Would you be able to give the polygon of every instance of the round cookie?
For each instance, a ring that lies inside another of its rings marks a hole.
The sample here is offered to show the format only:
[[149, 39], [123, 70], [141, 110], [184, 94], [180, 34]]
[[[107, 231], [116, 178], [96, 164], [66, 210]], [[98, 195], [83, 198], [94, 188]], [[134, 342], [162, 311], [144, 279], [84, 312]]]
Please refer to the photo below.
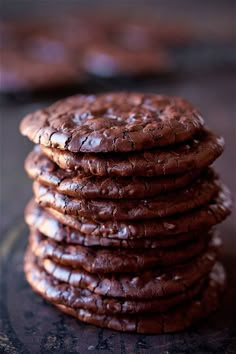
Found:
[[45, 258], [38, 258], [39, 265], [50, 275], [56, 279], [76, 287], [87, 288], [97, 294], [115, 297], [120, 297], [130, 299], [146, 299], [169, 295], [185, 291], [189, 287], [190, 287], [200, 279], [204, 278], [212, 268], [219, 253], [219, 249], [221, 245], [221, 241], [218, 237], [214, 237], [208, 246], [208, 250], [189, 262], [174, 267], [161, 268], [143, 271], [140, 273], [133, 273], [131, 268], [131, 273], [107, 274], [95, 274], [87, 272], [81, 268], [75, 268], [59, 264], [51, 259]]
[[0, 23], [0, 48], [3, 49], [22, 49], [22, 44], [26, 42], [26, 39], [28, 39], [32, 38], [39, 33], [42, 28], [42, 24], [35, 21], [31, 22], [27, 21], [27, 22], [4, 21], [1, 18]]
[[125, 152], [138, 151], [158, 146], [165, 146], [189, 139], [202, 128], [204, 122], [199, 112], [188, 102], [181, 98], [151, 94], [129, 93], [114, 93], [89, 96], [79, 95], [62, 100], [47, 108], [38, 111], [25, 117], [20, 125], [21, 133], [37, 144], [74, 152]]
[[32, 200], [28, 204], [25, 211], [25, 220], [28, 225], [37, 229], [43, 234], [52, 239], [58, 242], [63, 242], [71, 244], [78, 244], [84, 246], [96, 246], [120, 248], [155, 248], [179, 246], [187, 242], [196, 240], [200, 237], [204, 237], [205, 234], [210, 232], [209, 230], [205, 230], [194, 232], [179, 234], [168, 236], [160, 236], [157, 238], [144, 238], [120, 239], [105, 237], [94, 234], [84, 234], [61, 223], [56, 219], [46, 210], [40, 207]]
[[94, 43], [93, 45], [89, 46], [85, 53], [83, 60], [83, 68], [89, 73], [97, 76], [109, 78], [116, 77], [131, 77], [148, 76], [152, 74], [158, 74], [169, 73], [173, 68], [173, 64], [167, 51], [161, 46], [155, 50], [151, 49], [143, 51], [138, 51], [131, 48], [123, 48], [116, 44], [106, 43], [105, 41], [102, 43]]
[[229, 190], [224, 186], [223, 190], [211, 201], [206, 205], [198, 209], [187, 212], [177, 216], [172, 216], [164, 218], [138, 221], [115, 221], [117, 220], [103, 222], [95, 221], [84, 218], [77, 218], [73, 216], [63, 214], [51, 208], [45, 208], [55, 219], [68, 226], [79, 231], [80, 232], [85, 235], [99, 236], [124, 240], [151, 237], [157, 237], [175, 235], [181, 233], [186, 233], [209, 229], [213, 226], [223, 221], [231, 212], [232, 204]]
[[224, 148], [224, 140], [211, 132], [204, 130], [199, 133], [190, 141], [169, 147], [161, 148], [156, 148], [139, 152], [133, 152], [128, 154], [92, 154], [72, 153], [68, 151], [62, 151], [58, 149], [47, 148], [42, 146], [42, 152], [63, 169], [76, 170], [80, 170], [87, 174], [99, 176], [160, 176], [172, 174], [182, 174], [194, 170], [201, 170], [214, 162], [216, 158], [220, 156]]
[[209, 202], [219, 191], [222, 187], [216, 175], [211, 170], [209, 173], [200, 177], [186, 188], [173, 192], [147, 199], [102, 200], [100, 199], [95, 200], [81, 199], [76, 199], [57, 192], [51, 188], [40, 184], [36, 182], [33, 183], [33, 190], [35, 195], [35, 199], [38, 204], [44, 207], [52, 208], [62, 213], [70, 215], [104, 221], [109, 220], [130, 220], [160, 218], [178, 213], [182, 213], [201, 206]]
[[37, 230], [35, 229], [31, 229], [29, 240], [33, 253], [40, 258], [49, 258], [59, 264], [66, 265], [76, 268], [81, 268], [91, 273], [122, 273], [130, 272], [131, 268], [133, 272], [138, 272], [155, 267], [171, 266], [172, 265], [181, 264], [197, 256], [205, 250], [212, 235], [206, 234], [194, 241], [185, 243], [184, 245], [177, 247], [146, 249], [144, 253], [142, 249], [126, 249], [92, 248], [79, 245], [65, 244], [60, 244], [46, 237]]
[[26, 54], [20, 54], [15, 50], [9, 50], [5, 49], [1, 54], [0, 72], [1, 80], [0, 90], [4, 93], [23, 91], [49, 90], [51, 88], [66, 88], [80, 84], [85, 81], [85, 75], [79, 67], [73, 67], [68, 59], [63, 61], [49, 61], [36, 58]]
[[141, 23], [119, 20], [107, 25], [102, 40], [97, 41], [87, 48], [83, 61], [84, 67], [88, 73], [101, 77], [139, 77], [145, 75], [168, 73], [173, 70], [173, 57], [169, 50], [185, 44], [189, 41], [189, 33], [178, 25], [169, 27], [158, 25], [153, 25], [149, 23]]
[[25, 161], [25, 169], [28, 175], [33, 179], [44, 185], [52, 187], [58, 192], [77, 198], [94, 199], [130, 199], [134, 198], [138, 199], [155, 196], [166, 192], [179, 189], [186, 186], [197, 177], [198, 177], [201, 171], [199, 170], [194, 170], [184, 174], [168, 176], [162, 176], [157, 178], [153, 177], [146, 178], [144, 177], [103, 177], [88, 175], [86, 175], [79, 171], [64, 170], [59, 167], [45, 155], [41, 151], [38, 145], [28, 156]]
[[0, 72], [1, 81], [0, 90], [3, 93], [8, 93], [22, 91], [27, 91], [48, 90], [51, 88], [65, 88], [70, 86], [74, 86], [85, 81], [85, 75], [79, 67], [77, 68], [73, 67], [68, 59], [60, 60], [50, 60], [34, 57], [29, 54], [20, 52], [17, 50], [5, 49], [1, 51]]
[[71, 267], [58, 264], [50, 259], [44, 259], [38, 258], [39, 265], [50, 275], [56, 279], [76, 287], [87, 288], [97, 294], [114, 297], [132, 299], [147, 299], [170, 295], [184, 291], [198, 281], [205, 278], [215, 263], [219, 251], [218, 246], [204, 253], [190, 262], [176, 266], [174, 270], [170, 268], [146, 270], [136, 274], [132, 273], [108, 274], [97, 274], [89, 273], [81, 268], [75, 269]]
[[[109, 24], [104, 32], [104, 37], [97, 41], [87, 48], [83, 60], [83, 67], [91, 74], [101, 77], [127, 77], [133, 76], [137, 77], [145, 75], [165, 73], [173, 70], [173, 61], [167, 47], [171, 47], [181, 43], [185, 43], [187, 39], [186, 31], [175, 28], [174, 34], [174, 27], [163, 30], [163, 26], [137, 23], [119, 21], [116, 23]], [[177, 41], [181, 36], [181, 42]]]
[[[1, 83], [0, 88], [1, 92], [9, 93], [23, 91], [47, 90], [51, 88], [66, 88], [83, 83], [87, 77], [86, 73], [82, 67], [82, 60], [78, 60], [82, 55], [85, 45], [101, 36], [97, 25], [93, 22], [88, 24], [86, 20], [78, 17], [75, 19], [64, 17], [62, 21], [58, 20], [50, 19], [50, 21], [27, 21], [27, 23], [9, 21], [0, 23], [1, 54], [0, 69]], [[80, 32], [79, 36], [74, 35], [75, 32]], [[80, 52], [80, 57], [77, 53]]]
[[181, 233], [186, 233], [209, 229], [213, 226], [221, 222], [231, 213], [232, 205], [230, 193], [227, 187], [223, 186], [223, 190], [211, 201], [206, 205], [194, 210], [184, 213], [180, 215], [163, 218], [138, 221], [118, 221], [116, 220], [103, 222], [95, 221], [84, 218], [80, 218], [63, 214], [51, 208], [45, 208], [55, 219], [68, 226], [80, 232], [85, 235], [92, 236], [98, 235], [102, 237], [106, 237], [124, 240], [151, 237], [157, 237], [175, 235]]
[[97, 326], [109, 328], [114, 330], [147, 334], [157, 334], [175, 332], [185, 329], [194, 325], [211, 314], [218, 307], [222, 293], [225, 287], [225, 274], [224, 269], [221, 264], [217, 264], [209, 277], [208, 285], [206, 287], [195, 299], [188, 301], [181, 306], [179, 306], [162, 314], [142, 315], [109, 315], [99, 315], [90, 311], [82, 309], [76, 309], [62, 305], [56, 305], [60, 310], [75, 317], [80, 320]]
[[80, 308], [94, 312], [98, 314], [126, 314], [164, 312], [187, 300], [191, 299], [198, 294], [204, 285], [203, 281], [198, 282], [184, 292], [178, 293], [171, 296], [165, 296], [154, 299], [143, 300], [129, 300], [109, 297], [98, 295], [87, 289], [82, 289], [78, 287], [74, 287], [62, 282], [57, 281], [53, 277], [48, 275], [37, 263], [36, 257], [28, 250], [25, 255], [24, 268], [27, 280], [33, 289], [47, 300], [55, 304], [59, 304], [71, 307], [75, 309]]

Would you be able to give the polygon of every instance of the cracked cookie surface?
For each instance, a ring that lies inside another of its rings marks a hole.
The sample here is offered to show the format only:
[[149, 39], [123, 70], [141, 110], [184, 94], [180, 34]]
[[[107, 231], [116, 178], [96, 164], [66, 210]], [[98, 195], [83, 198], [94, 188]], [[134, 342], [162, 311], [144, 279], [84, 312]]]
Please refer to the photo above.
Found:
[[82, 268], [91, 273], [122, 273], [130, 272], [130, 268], [134, 272], [139, 272], [156, 267], [169, 266], [183, 263], [197, 256], [205, 250], [209, 241], [213, 235], [206, 233], [201, 235], [198, 239], [187, 242], [180, 246], [150, 249], [146, 249], [144, 253], [142, 249], [114, 249], [94, 247], [88, 247], [79, 245], [67, 244], [60, 244], [46, 237], [35, 228], [31, 228], [31, 232], [29, 240], [31, 248], [35, 255], [41, 258], [48, 258], [62, 265]]
[[114, 154], [109, 153], [105, 154], [94, 154], [72, 153], [68, 151], [64, 151], [45, 147], [41, 147], [44, 153], [59, 166], [63, 169], [76, 170], [84, 171], [84, 173], [99, 176], [158, 176], [180, 174], [194, 170], [200, 170], [208, 166], [214, 162], [216, 158], [220, 156], [224, 148], [224, 140], [215, 134], [205, 130], [199, 133], [190, 141], [173, 146], [158, 148], [137, 152], [131, 152], [128, 154]]
[[25, 220], [28, 225], [37, 229], [43, 234], [49, 238], [58, 242], [60, 242], [91, 247], [94, 246], [110, 247], [115, 248], [126, 248], [130, 249], [135, 248], [163, 248], [183, 245], [187, 242], [196, 240], [209, 232], [209, 227], [206, 227], [201, 230], [176, 234], [174, 235], [156, 235], [157, 237], [138, 237], [126, 239], [107, 237], [98, 234], [90, 233], [83, 233], [80, 231], [66, 225], [60, 222], [47, 211], [40, 207], [32, 200], [28, 204], [25, 210]]
[[28, 175], [33, 179], [44, 185], [55, 188], [59, 192], [73, 197], [89, 199], [95, 199], [99, 198], [104, 199], [139, 199], [147, 197], [152, 197], [156, 195], [162, 194], [168, 191], [176, 190], [186, 186], [201, 173], [201, 170], [193, 170], [185, 174], [153, 177], [138, 177], [134, 176], [128, 177], [104, 177], [89, 175], [87, 175], [81, 171], [74, 171], [61, 169], [58, 165], [41, 152], [39, 147], [36, 147], [28, 156], [25, 161], [25, 169]]
[[85, 322], [92, 324], [117, 330], [144, 333], [161, 333], [178, 331], [190, 326], [207, 316], [216, 309], [219, 303], [221, 294], [225, 286], [225, 274], [224, 269], [220, 263], [215, 264], [209, 275], [206, 275], [206, 283], [202, 289], [202, 280], [192, 286], [172, 296], [168, 296], [164, 295], [151, 300], [115, 298], [99, 295], [88, 289], [83, 289], [77, 286], [70, 286], [63, 281], [61, 282], [53, 278], [39, 266], [28, 248], [25, 258], [25, 262], [24, 266], [27, 279], [33, 289], [47, 300], [57, 306], [61, 310]]
[[93, 220], [109, 221], [110, 220], [132, 220], [145, 219], [162, 218], [170, 215], [182, 213], [201, 206], [207, 203], [214, 198], [217, 194], [223, 188], [217, 177], [213, 172], [213, 170], [209, 170], [207, 174], [202, 175], [190, 185], [180, 190], [151, 198], [143, 199], [125, 199], [121, 200], [101, 199], [78, 199], [59, 193], [52, 188], [42, 185], [37, 182], [32, 183], [36, 202], [43, 207], [51, 208], [67, 215], [71, 215], [89, 218]]
[[77, 95], [60, 101], [47, 108], [39, 110], [25, 117], [20, 126], [21, 133], [37, 144], [74, 152], [123, 152], [138, 151], [158, 146], [165, 146], [189, 139], [203, 127], [204, 122], [200, 114], [190, 103], [179, 97], [170, 97], [161, 95], [132, 93], [113, 93], [87, 96]]
[[87, 236], [97, 236], [113, 238], [123, 240], [151, 237], [167, 236], [207, 229], [221, 222], [231, 213], [232, 205], [231, 197], [228, 189], [224, 186], [222, 191], [212, 200], [209, 203], [202, 207], [179, 215], [156, 219], [142, 220], [142, 222], [133, 220], [127, 221], [119, 221], [115, 220], [109, 221], [94, 221], [88, 218], [78, 217], [63, 214], [51, 208], [46, 208], [50, 215], [60, 222], [74, 229]]
[[176, 332], [192, 326], [208, 316], [217, 309], [225, 286], [225, 272], [223, 266], [218, 263], [210, 274], [208, 284], [204, 290], [192, 301], [188, 301], [181, 306], [177, 306], [175, 310], [171, 310], [161, 314], [144, 315], [133, 316], [123, 315], [117, 316], [99, 315], [87, 310], [79, 309], [75, 309], [71, 307], [57, 304], [56, 306], [62, 311], [73, 316], [82, 321], [102, 327], [104, 327], [120, 331], [154, 334], [156, 334]]
[[[169, 295], [184, 291], [200, 279], [203, 279], [211, 270], [218, 256], [221, 245], [220, 239], [216, 236], [214, 236], [207, 248], [202, 254], [183, 264], [176, 265], [175, 267], [153, 267], [152, 270], [146, 270], [136, 273], [91, 273], [80, 267], [75, 267], [63, 265], [49, 258], [37, 257], [40, 266], [49, 274], [59, 281], [65, 282], [73, 286], [88, 289], [99, 295], [104, 295], [114, 297], [120, 297], [130, 299], [146, 299]], [[36, 251], [30, 246], [31, 253]]]
[[144, 313], [163, 312], [191, 298], [199, 293], [205, 282], [202, 280], [198, 282], [185, 291], [178, 293], [173, 296], [165, 296], [154, 299], [142, 300], [130, 300], [119, 298], [108, 297], [96, 294], [90, 290], [68, 285], [67, 283], [56, 280], [45, 272], [37, 263], [37, 258], [27, 250], [27, 256], [25, 256], [25, 264], [24, 266], [27, 278], [33, 289], [41, 295], [47, 300], [55, 304], [60, 304], [75, 308], [83, 308], [99, 314], [131, 314]]

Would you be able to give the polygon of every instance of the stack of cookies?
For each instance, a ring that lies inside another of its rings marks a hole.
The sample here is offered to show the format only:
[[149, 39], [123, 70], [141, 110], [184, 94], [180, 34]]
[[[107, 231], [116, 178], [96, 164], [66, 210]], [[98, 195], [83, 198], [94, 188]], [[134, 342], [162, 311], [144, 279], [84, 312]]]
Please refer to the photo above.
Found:
[[222, 242], [213, 227], [225, 219], [231, 209], [229, 192], [210, 165], [223, 151], [224, 140], [206, 129], [200, 113], [189, 103], [181, 98], [150, 94], [122, 93], [113, 93], [94, 96], [74, 96], [25, 117], [21, 124], [21, 133], [37, 144], [26, 160], [25, 167], [28, 174], [33, 180], [34, 199], [26, 207], [26, 221], [30, 228], [29, 244], [25, 256], [25, 271], [27, 279], [33, 289], [64, 312], [68, 313], [85, 322], [117, 330], [144, 333], [160, 333], [177, 331], [189, 327], [215, 310], [218, 305], [225, 282], [224, 269], [217, 259]]

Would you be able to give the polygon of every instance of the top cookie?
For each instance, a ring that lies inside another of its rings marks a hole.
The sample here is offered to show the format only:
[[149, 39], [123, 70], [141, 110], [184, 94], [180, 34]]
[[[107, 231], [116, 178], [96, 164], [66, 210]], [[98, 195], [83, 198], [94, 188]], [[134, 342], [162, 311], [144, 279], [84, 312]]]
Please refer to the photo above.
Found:
[[73, 152], [121, 152], [138, 151], [158, 146], [164, 146], [187, 140], [203, 127], [204, 122], [200, 114], [190, 103], [179, 97], [169, 97], [161, 95], [133, 93], [111, 93], [113, 94], [89, 95], [91, 96], [77, 95], [60, 101], [45, 109], [39, 110], [25, 117], [21, 123], [20, 128], [21, 133], [26, 136], [35, 143]]

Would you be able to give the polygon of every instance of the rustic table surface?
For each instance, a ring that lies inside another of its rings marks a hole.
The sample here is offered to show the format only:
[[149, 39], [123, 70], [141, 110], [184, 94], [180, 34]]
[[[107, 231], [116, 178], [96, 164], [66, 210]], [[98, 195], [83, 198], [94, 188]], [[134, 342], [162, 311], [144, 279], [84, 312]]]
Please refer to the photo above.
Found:
[[[164, 335], [156, 336], [125, 334], [79, 323], [75, 320], [62, 314], [33, 293], [25, 281], [22, 266], [23, 253], [27, 242], [27, 229], [23, 220], [24, 207], [31, 195], [31, 184], [23, 169], [24, 158], [33, 146], [27, 140], [20, 136], [18, 129], [19, 122], [24, 115], [40, 107], [46, 106], [65, 94], [63, 93], [46, 97], [42, 95], [1, 98], [1, 108], [0, 112], [1, 132], [0, 144], [1, 150], [1, 199], [1, 229], [0, 248], [1, 268], [0, 283], [1, 287], [0, 298], [0, 353], [101, 353], [130, 354], [134, 353], [147, 354], [207, 353], [232, 354], [236, 353], [236, 217], [235, 212], [220, 228], [225, 245], [223, 259], [228, 275], [228, 287], [221, 308], [210, 319], [190, 330], [172, 335]], [[217, 161], [216, 166], [223, 179], [230, 188], [234, 197], [236, 193], [236, 99], [235, 72], [226, 68], [221, 70], [201, 70], [197, 67], [178, 77], [136, 83], [124, 82], [116, 85], [96, 83], [96, 86], [87, 87], [85, 91], [90, 92], [112, 89], [135, 89], [136, 91], [157, 92], [184, 96], [200, 108], [208, 126], [225, 137], [226, 143], [225, 154]], [[226, 1], [222, 11], [217, 0], [217, 6], [209, 25], [222, 26], [222, 32], [232, 32], [232, 2]], [[19, 2], [6, 2], [6, 17], [11, 13], [16, 13]], [[22, 1], [21, 13], [30, 1]], [[202, 25], [209, 26], [204, 12]], [[13, 10], [9, 3], [16, 4]], [[195, 10], [190, 9], [192, 16]], [[197, 8], [199, 14], [201, 9]]]

